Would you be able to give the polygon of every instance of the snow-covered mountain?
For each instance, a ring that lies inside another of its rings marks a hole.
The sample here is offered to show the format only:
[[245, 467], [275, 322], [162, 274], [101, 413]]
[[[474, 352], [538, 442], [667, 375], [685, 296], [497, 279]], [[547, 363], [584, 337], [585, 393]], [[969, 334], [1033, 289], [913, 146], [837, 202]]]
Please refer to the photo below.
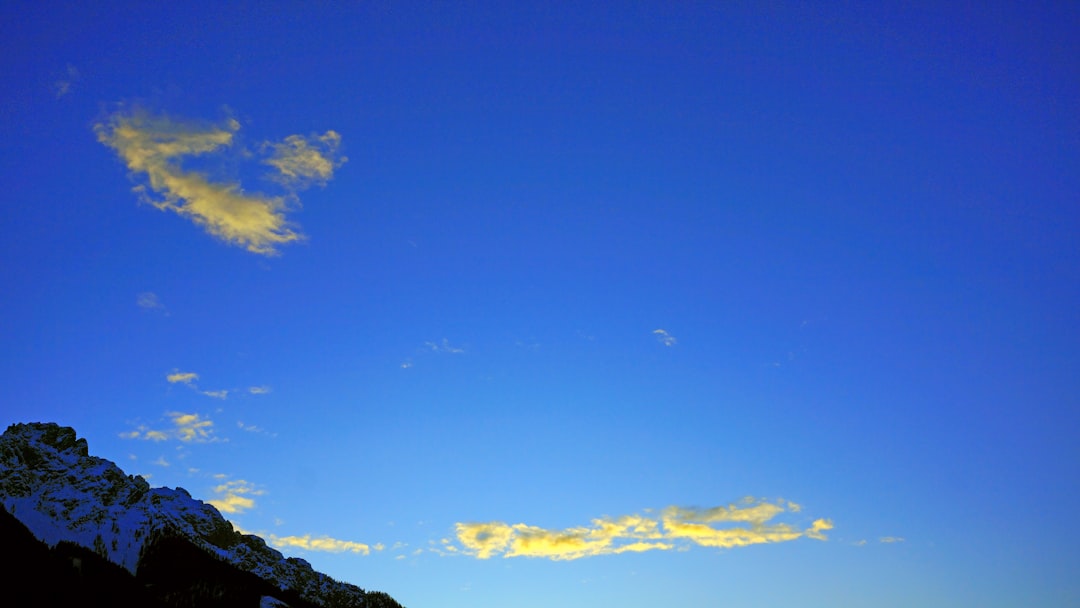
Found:
[[401, 607], [387, 595], [336, 581], [316, 571], [305, 560], [285, 557], [256, 536], [237, 533], [213, 506], [194, 499], [183, 488], [152, 488], [142, 477], [126, 475], [115, 463], [89, 455], [86, 440], [77, 438], [75, 430], [52, 423], [12, 424], [0, 438], [0, 504], [38, 539], [53, 548], [63, 541], [85, 547], [135, 576], [146, 569], [148, 556], [152, 554], [159, 570], [164, 547], [193, 546], [217, 561], [266, 581], [263, 605], [286, 605], [291, 602], [327, 606]]

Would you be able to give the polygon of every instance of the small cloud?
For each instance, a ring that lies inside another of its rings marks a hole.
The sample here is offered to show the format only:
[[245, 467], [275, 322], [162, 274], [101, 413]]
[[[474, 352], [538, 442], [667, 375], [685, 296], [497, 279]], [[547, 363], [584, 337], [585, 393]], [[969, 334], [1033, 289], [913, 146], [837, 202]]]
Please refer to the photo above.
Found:
[[191, 372], [179, 372], [177, 371], [167, 375], [166, 378], [169, 383], [178, 383], [189, 384], [189, 385], [198, 379], [198, 374]]
[[199, 378], [198, 374], [191, 372], [180, 372], [174, 369], [174, 372], [166, 376], [167, 381], [172, 384], [184, 384], [196, 392], [202, 395], [218, 399], [227, 399], [229, 392], [227, 389], [213, 390], [204, 390], [200, 389], [196, 382]]
[[336, 539], [328, 536], [313, 537], [309, 535], [299, 536], [279, 536], [270, 534], [265, 537], [267, 543], [280, 549], [295, 548], [306, 550], [337, 553], [348, 552], [369, 556], [371, 549], [369, 545], [353, 541]]
[[822, 519], [817, 519], [812, 524], [811, 528], [805, 531], [805, 535], [809, 538], [820, 540], [828, 540], [823, 532], [833, 529], [834, 525], [830, 520]]
[[277, 437], [277, 434], [268, 432], [264, 429], [255, 425], [248, 425], [241, 421], [237, 421], [237, 427], [246, 432], [266, 435], [272, 437]]
[[400, 364], [400, 369], [407, 369], [412, 368], [414, 364], [413, 363], [412, 361], [406, 361]]
[[880, 538], [878, 542], [885, 543], [896, 543], [905, 542], [905, 539], [902, 537], [886, 536]]
[[851, 543], [855, 546], [865, 546], [868, 542], [864, 539], [862, 539], [853, 543]]
[[254, 508], [256, 502], [250, 497], [263, 495], [265, 492], [256, 488], [253, 484], [244, 480], [232, 480], [216, 486], [213, 491], [218, 497], [207, 502], [223, 513], [238, 514]]
[[332, 178], [334, 170], [346, 162], [347, 158], [337, 154], [341, 143], [341, 135], [331, 129], [322, 135], [312, 135], [308, 136], [292, 135], [288, 137], [281, 143], [268, 143], [263, 146], [272, 151], [271, 157], [262, 162], [277, 169], [278, 173], [271, 178], [287, 186], [292, 186], [300, 189], [315, 185], [323, 186]]
[[169, 467], [170, 463], [162, 456], [161, 455], [158, 459], [153, 462], [153, 464], [164, 467]]
[[157, 442], [175, 439], [184, 442], [204, 443], [220, 441], [213, 433], [213, 422], [195, 413], [170, 412], [166, 414], [174, 427], [170, 429], [151, 429], [144, 425], [138, 425], [134, 430], [120, 433], [119, 436], [124, 439], [139, 439]]
[[240, 128], [240, 123], [231, 118], [217, 125], [176, 119], [137, 110], [116, 112], [94, 127], [99, 142], [113, 149], [133, 174], [145, 176], [146, 182], [134, 188], [141, 199], [162, 211], [172, 212], [193, 222], [218, 239], [260, 255], [277, 255], [279, 247], [305, 238], [285, 216], [299, 203], [294, 191], [315, 183], [324, 184], [345, 158], [336, 158], [341, 136], [332, 130], [321, 136], [289, 136], [284, 143], [263, 145], [273, 153], [267, 163], [279, 170], [279, 181], [287, 191], [277, 196], [246, 192], [239, 183], [211, 179], [206, 173], [186, 169], [181, 165], [184, 159], [198, 157], [210, 160], [244, 156], [233, 149], [235, 134]]
[[657, 329], [652, 332], [660, 343], [667, 347], [672, 347], [677, 343], [677, 339], [664, 329]]
[[459, 523], [455, 525], [456, 542], [446, 539], [432, 550], [445, 554], [463, 553], [481, 559], [495, 557], [540, 557], [555, 560], [573, 560], [591, 556], [660, 550], [685, 550], [692, 545], [725, 548], [789, 541], [803, 537], [825, 540], [824, 532], [834, 527], [828, 519], [817, 519], [806, 529], [771, 520], [786, 512], [794, 512], [786, 501], [768, 502], [747, 498], [739, 504], [702, 509], [671, 506], [663, 509], [658, 517], [646, 515], [629, 515], [616, 518], [605, 517], [592, 520], [591, 525], [564, 529], [548, 529], [521, 523], [512, 525], [503, 522]]
[[120, 433], [119, 436], [124, 439], [140, 439], [158, 442], [167, 440], [168, 436], [165, 432], [157, 430], [153, 430], [144, 425], [138, 425], [134, 430]]
[[451, 346], [447, 339], [444, 338], [440, 343], [430, 342], [425, 342], [424, 347], [427, 350], [438, 353], [459, 354], [465, 353], [465, 350], [462, 348]]
[[167, 313], [165, 307], [161, 302], [158, 296], [153, 292], [144, 292], [137, 294], [136, 301], [137, 306], [145, 310], [155, 310], [165, 312]]
[[203, 419], [198, 413], [187, 414], [179, 412], [172, 412], [168, 414], [175, 426], [174, 432], [177, 438], [185, 442], [197, 442], [201, 443], [215, 441], [216, 439], [213, 435], [213, 422], [207, 419]]
[[253, 386], [248, 388], [248, 392], [253, 395], [263, 395], [271, 393], [271, 387], [263, 385], [265, 386]]
[[68, 63], [64, 76], [54, 82], [53, 89], [58, 100], [70, 93], [74, 84], [80, 79], [80, 75], [77, 69], [72, 65]]

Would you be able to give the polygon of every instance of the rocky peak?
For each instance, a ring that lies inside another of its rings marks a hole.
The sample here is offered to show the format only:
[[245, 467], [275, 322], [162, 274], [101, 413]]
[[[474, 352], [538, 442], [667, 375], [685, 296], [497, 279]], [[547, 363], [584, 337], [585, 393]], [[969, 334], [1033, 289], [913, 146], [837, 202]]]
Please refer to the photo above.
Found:
[[[369, 594], [357, 587], [331, 579], [300, 559], [287, 559], [256, 536], [239, 534], [215, 507], [195, 499], [182, 488], [151, 488], [142, 477], [127, 475], [113, 462], [89, 455], [86, 440], [78, 438], [74, 429], [51, 423], [12, 424], [0, 438], [0, 506], [21, 521], [35, 537], [53, 547], [62, 540], [86, 547], [136, 575], [144, 551], [163, 538], [183, 538], [209, 555], [259, 577], [284, 590], [291, 590], [316, 604], [349, 606], [370, 605], [399, 606], [392, 600], [381, 602], [382, 594]], [[340, 597], [343, 601], [328, 601]]]
[[58, 452], [71, 452], [75, 456], [85, 457], [89, 455], [88, 445], [85, 439], [77, 438], [76, 431], [70, 427], [63, 427], [55, 423], [17, 423], [9, 426], [3, 436], [27, 444], [37, 444], [54, 449]]

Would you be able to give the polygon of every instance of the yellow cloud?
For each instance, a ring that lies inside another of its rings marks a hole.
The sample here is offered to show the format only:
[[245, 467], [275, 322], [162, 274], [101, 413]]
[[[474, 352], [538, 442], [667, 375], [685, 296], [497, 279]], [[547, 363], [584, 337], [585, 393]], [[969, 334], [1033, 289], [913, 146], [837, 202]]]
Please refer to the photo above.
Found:
[[120, 437], [124, 439], [141, 439], [155, 441], [163, 441], [168, 439], [168, 435], [162, 431], [152, 430], [144, 425], [139, 425], [136, 429], [128, 432], [120, 433]]
[[[239, 183], [213, 181], [205, 174], [182, 168], [181, 159], [224, 152], [232, 145], [239, 123], [231, 119], [219, 126], [180, 121], [139, 111], [114, 113], [108, 120], [95, 125], [95, 131], [100, 142], [114, 149], [132, 172], [145, 175], [148, 183], [136, 187], [142, 198], [160, 210], [173, 212], [198, 224], [211, 234], [229, 243], [263, 255], [275, 255], [279, 246], [304, 238], [284, 216], [296, 198], [291, 192], [283, 197], [246, 193]], [[324, 182], [331, 177], [333, 168], [345, 161], [335, 158], [341, 135], [329, 130], [324, 136], [305, 138], [293, 135], [280, 144], [272, 145], [274, 156], [267, 162], [280, 170], [283, 184], [297, 186]], [[148, 190], [160, 196], [156, 200], [149, 195]]]
[[448, 540], [443, 543], [443, 553], [461, 552], [482, 559], [500, 555], [504, 557], [540, 557], [555, 560], [573, 560], [588, 556], [657, 550], [684, 549], [691, 545], [727, 548], [793, 540], [804, 537], [826, 540], [823, 532], [833, 527], [829, 520], [817, 519], [804, 531], [788, 523], [771, 522], [781, 513], [799, 511], [798, 505], [781, 501], [774, 503], [747, 498], [741, 504], [702, 509], [671, 506], [663, 510], [658, 518], [640, 515], [593, 519], [590, 526], [554, 530], [523, 524], [508, 524], [501, 522], [473, 523], [459, 523], [455, 525], [458, 547]]
[[249, 497], [263, 495], [264, 491], [256, 489], [254, 485], [244, 480], [233, 480], [217, 486], [212, 490], [219, 496], [207, 502], [223, 513], [241, 513], [254, 507], [254, 499]]
[[289, 548], [297, 548], [307, 550], [339, 553], [344, 552], [350, 552], [369, 556], [371, 548], [368, 544], [351, 541], [335, 539], [328, 536], [314, 537], [310, 535], [298, 536], [279, 536], [271, 534], [266, 536], [267, 543], [280, 549]]
[[179, 412], [168, 412], [167, 415], [173, 424], [173, 428], [169, 430], [160, 430], [150, 429], [144, 425], [139, 425], [132, 431], [120, 433], [120, 437], [126, 439], [139, 439], [155, 441], [163, 441], [173, 438], [181, 441], [202, 443], [219, 441], [213, 433], [213, 421], [203, 418], [197, 413], [188, 414]]
[[166, 376], [167, 382], [175, 384], [180, 383], [203, 395], [214, 398], [221, 399], [227, 399], [229, 392], [227, 389], [213, 390], [204, 390], [200, 389], [196, 382], [199, 378], [198, 374], [191, 372], [183, 372], [176, 371]]
[[198, 374], [190, 372], [176, 372], [166, 376], [166, 378], [169, 383], [181, 383], [188, 384], [198, 379]]
[[284, 184], [302, 188], [313, 184], [324, 185], [333, 175], [334, 170], [346, 162], [348, 158], [337, 156], [341, 141], [341, 135], [331, 129], [322, 135], [313, 135], [306, 137], [298, 135], [290, 135], [282, 143], [266, 145], [272, 152], [272, 157], [262, 162], [276, 168], [280, 174], [274, 178]]
[[199, 414], [195, 413], [191, 414], [186, 414], [178, 412], [170, 412], [168, 415], [176, 427], [174, 431], [177, 438], [186, 442], [206, 442], [215, 440], [212, 434], [213, 421], [201, 418]]

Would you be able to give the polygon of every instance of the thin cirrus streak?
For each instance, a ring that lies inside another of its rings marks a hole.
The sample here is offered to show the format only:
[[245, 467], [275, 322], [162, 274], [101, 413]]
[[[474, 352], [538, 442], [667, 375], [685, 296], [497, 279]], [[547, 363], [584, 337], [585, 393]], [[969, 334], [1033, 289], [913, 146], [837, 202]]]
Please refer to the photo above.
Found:
[[[210, 234], [230, 244], [246, 248], [250, 252], [265, 255], [276, 255], [278, 247], [305, 238], [285, 216], [298, 204], [295, 192], [313, 185], [324, 185], [347, 159], [337, 153], [342, 137], [333, 131], [311, 136], [291, 135], [280, 144], [264, 143], [261, 149], [270, 151], [270, 158], [264, 162], [278, 171], [270, 177], [285, 188], [285, 194], [277, 196], [246, 193], [240, 184], [211, 180], [205, 174], [182, 168], [181, 161], [186, 158], [227, 153], [234, 143], [234, 135], [240, 128], [239, 122], [231, 118], [218, 126], [172, 119], [138, 110], [127, 112], [118, 111], [94, 127], [99, 142], [114, 149], [132, 173], [145, 175], [147, 183], [135, 187], [143, 199], [162, 211], [171, 211], [200, 225]], [[152, 198], [148, 191], [161, 198]]]
[[[310, 535], [296, 536], [278, 536], [270, 533], [266, 538], [268, 544], [280, 548], [295, 548], [313, 551], [331, 552], [336, 553], [349, 552], [364, 555], [369, 555], [372, 547], [366, 543], [337, 539], [327, 536], [314, 537]], [[377, 550], [382, 547], [376, 546]]]
[[338, 553], [348, 552], [363, 555], [369, 555], [372, 549], [379, 551], [385, 548], [382, 544], [371, 545], [359, 542], [334, 538], [326, 535], [314, 536], [310, 534], [282, 536], [270, 533], [257, 533], [242, 529], [233, 523], [234, 530], [242, 534], [259, 536], [265, 540], [268, 544], [279, 549], [298, 549], [310, 551]]
[[165, 377], [170, 384], [182, 384], [203, 395], [219, 399], [227, 399], [229, 392], [227, 389], [212, 390], [204, 390], [200, 389], [196, 382], [199, 378], [198, 374], [193, 372], [183, 372], [175, 371]]
[[474, 523], [459, 523], [455, 525], [456, 542], [444, 538], [438, 551], [444, 554], [461, 554], [483, 559], [494, 557], [536, 557], [554, 560], [573, 560], [591, 556], [660, 550], [685, 549], [692, 545], [727, 548], [789, 541], [804, 537], [826, 541], [824, 532], [834, 527], [829, 519], [816, 519], [806, 528], [772, 520], [785, 512], [796, 513], [802, 509], [797, 504], [785, 501], [767, 502], [747, 497], [742, 503], [705, 509], [669, 506], [656, 515], [628, 515], [615, 518], [605, 517], [592, 520], [591, 525], [564, 529], [547, 529], [521, 523], [512, 525], [502, 522]]

